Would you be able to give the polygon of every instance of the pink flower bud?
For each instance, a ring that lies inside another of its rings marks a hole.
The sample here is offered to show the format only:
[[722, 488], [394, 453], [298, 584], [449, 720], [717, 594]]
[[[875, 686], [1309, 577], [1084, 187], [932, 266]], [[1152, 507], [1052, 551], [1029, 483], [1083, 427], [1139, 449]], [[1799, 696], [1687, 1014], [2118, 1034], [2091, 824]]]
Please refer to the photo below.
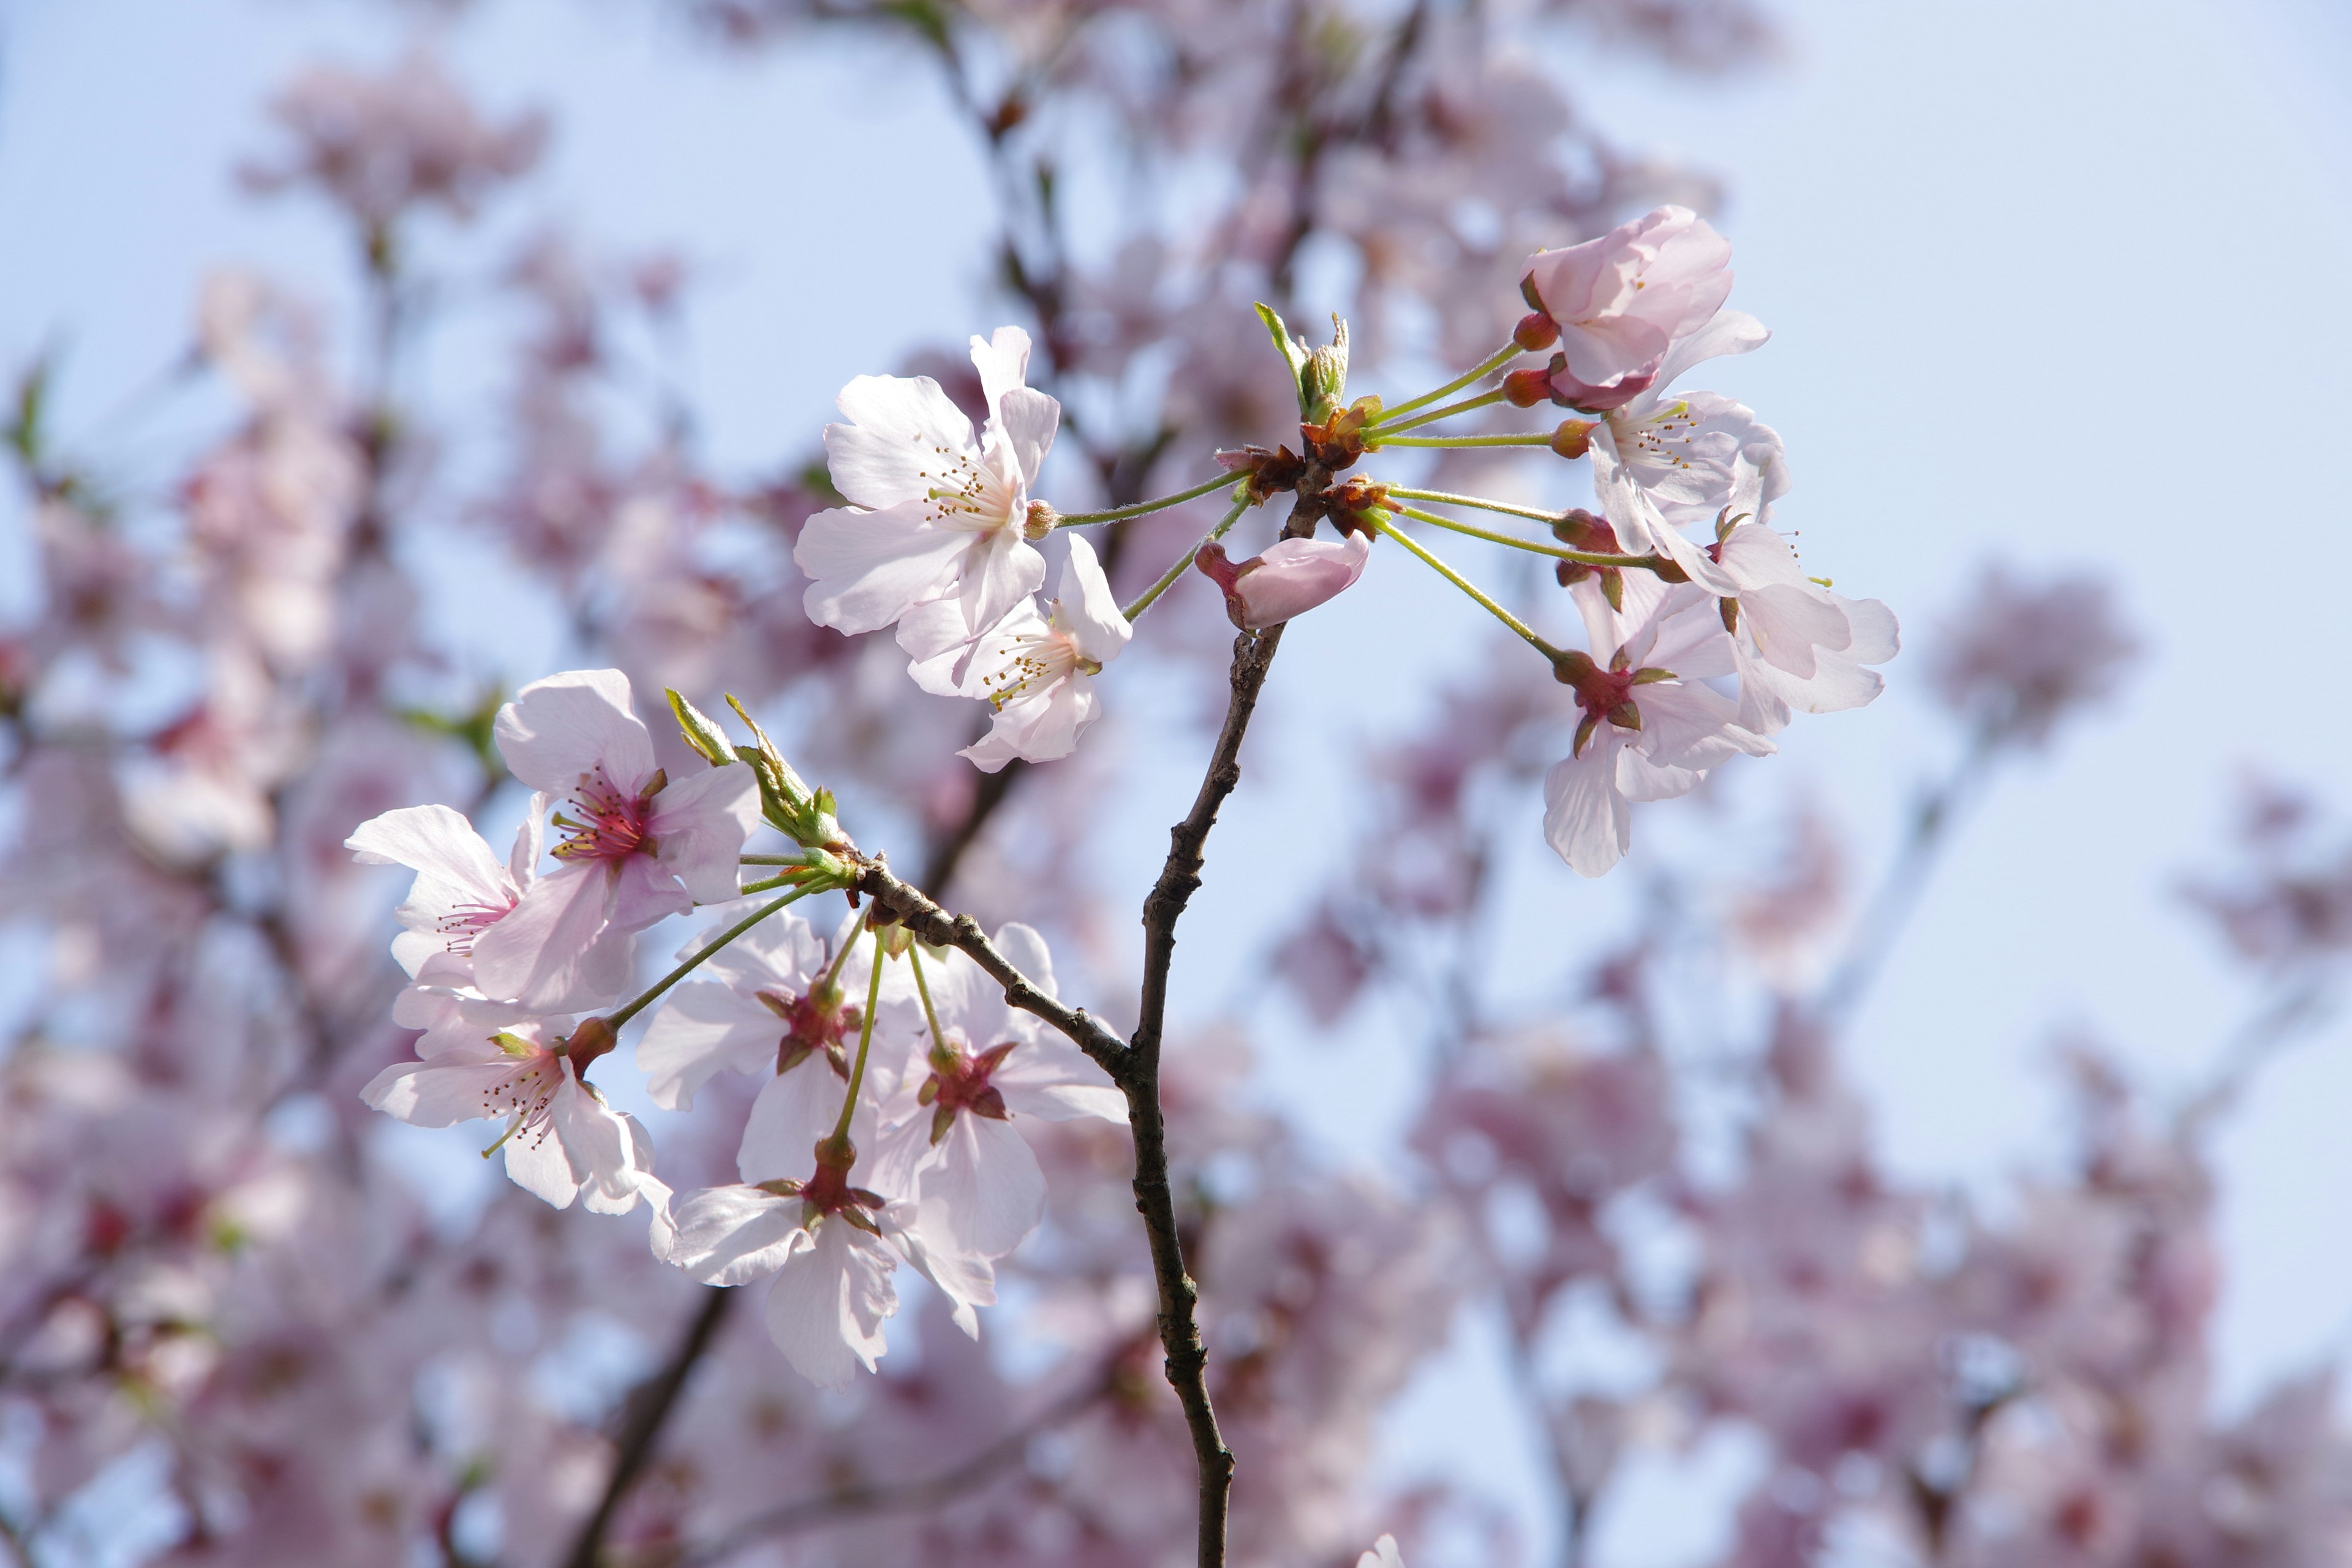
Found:
[[1241, 629], [1255, 630], [1279, 624], [1323, 604], [1355, 583], [1366, 568], [1370, 546], [1370, 537], [1360, 532], [1340, 542], [1290, 538], [1278, 542], [1259, 556], [1234, 565], [1218, 542], [1204, 544], [1195, 563], [1198, 569], [1216, 582], [1223, 592], [1230, 620]]

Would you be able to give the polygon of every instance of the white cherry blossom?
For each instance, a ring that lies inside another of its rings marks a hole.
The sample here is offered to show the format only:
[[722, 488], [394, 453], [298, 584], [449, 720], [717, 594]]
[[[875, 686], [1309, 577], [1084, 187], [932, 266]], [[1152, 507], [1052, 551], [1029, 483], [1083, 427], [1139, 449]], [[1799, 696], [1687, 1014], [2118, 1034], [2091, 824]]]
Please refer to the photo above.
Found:
[[[814, 1054], [846, 1074], [845, 1048], [855, 1049], [870, 960], [870, 943], [856, 942], [854, 921], [828, 944], [794, 911], [787, 910], [756, 925], [712, 957], [667, 999], [635, 1046], [636, 1063], [646, 1073], [648, 1096], [666, 1110], [689, 1110], [699, 1089], [721, 1069], [786, 1074]], [[708, 931], [678, 950], [682, 961], [735, 921], [724, 915]], [[846, 941], [850, 946], [836, 970], [833, 960]]]
[[807, 521], [794, 551], [794, 561], [812, 580], [804, 603], [811, 619], [851, 635], [898, 623], [919, 604], [948, 600], [956, 616], [923, 623], [928, 637], [901, 634], [902, 644], [920, 660], [968, 643], [993, 628], [1044, 583], [1045, 560], [1027, 539], [1031, 489], [1054, 440], [1061, 410], [1055, 399], [1024, 384], [1031, 342], [1024, 331], [1008, 326], [971, 346], [988, 404], [988, 418], [976, 438], [968, 418], [930, 377], [860, 376], [845, 387], [836, 403], [849, 422], [825, 427], [830, 474], [849, 506], [822, 511]]
[[1862, 706], [1876, 698], [1885, 681], [1871, 667], [1887, 661], [1900, 649], [1899, 628], [1892, 612], [1879, 600], [1850, 600], [1804, 574], [1794, 547], [1772, 529], [1750, 522], [1731, 528], [1711, 552], [1740, 589], [1727, 612], [1741, 689], [1740, 726], [1760, 734], [1771, 734], [1789, 723], [1792, 709], [1809, 712], [1836, 711]]
[[[577, 1197], [592, 1213], [628, 1212], [644, 1195], [661, 1205], [667, 1190], [652, 1178], [652, 1145], [634, 1119], [611, 1109], [593, 1087], [580, 1079], [572, 1051], [584, 1038], [577, 1021], [566, 1017], [518, 1020], [485, 1038], [446, 1041], [426, 1059], [387, 1067], [362, 1090], [366, 1104], [417, 1126], [444, 1127], [472, 1120], [505, 1118], [509, 1125], [499, 1142], [509, 1179], [557, 1208], [568, 1207]], [[609, 1029], [598, 1043], [609, 1045]]]
[[[883, 1116], [884, 1132], [876, 1168], [887, 1187], [916, 1194], [920, 1231], [950, 1251], [998, 1258], [1016, 1247], [1042, 1218], [1045, 1183], [1035, 1156], [1013, 1123], [1019, 1119], [1126, 1121], [1126, 1101], [1103, 1071], [1066, 1038], [1005, 1002], [1003, 988], [959, 950], [920, 958], [940, 1036], [922, 1039]], [[1041, 936], [1026, 925], [1012, 922], [998, 931], [993, 941], [1010, 961], [1048, 994], [1055, 994], [1051, 959]]]
[[572, 814], [553, 818], [568, 834], [551, 851], [562, 864], [522, 890], [515, 908], [476, 938], [473, 952], [477, 985], [484, 994], [545, 1009], [581, 986], [601, 937], [642, 929], [668, 915], [737, 897], [739, 857], [761, 810], [757, 784], [748, 765], [731, 763], [672, 783], [656, 765], [650, 734], [632, 711], [629, 680], [617, 669], [559, 673], [526, 687], [497, 716], [497, 741], [513, 775], [539, 792], [534, 817], [561, 799]]
[[1030, 762], [1055, 761], [1069, 754], [1100, 710], [1091, 679], [1125, 648], [1132, 634], [1089, 543], [1073, 536], [1057, 597], [1042, 608], [1026, 600], [976, 642], [968, 658], [961, 658], [961, 614], [951, 603], [921, 606], [908, 618], [909, 628], [952, 619], [945, 633], [926, 642], [947, 650], [910, 665], [910, 672], [925, 689], [986, 700], [995, 715], [989, 733], [960, 752], [984, 772], [995, 773], [1016, 757]]
[[1738, 707], [1702, 681], [1734, 672], [1735, 658], [1713, 598], [1703, 590], [1684, 584], [1664, 594], [1628, 637], [1614, 640], [1615, 619], [1594, 595], [1579, 594], [1595, 647], [1612, 649], [1605, 664], [1583, 654], [1570, 654], [1560, 668], [1582, 711], [1570, 755], [1550, 768], [1545, 779], [1545, 835], [1555, 850], [1580, 875], [1596, 878], [1611, 869], [1630, 846], [1631, 801], [1664, 799], [1688, 793], [1710, 768], [1738, 753], [1764, 754], [1774, 749], [1769, 741], [1738, 725]]

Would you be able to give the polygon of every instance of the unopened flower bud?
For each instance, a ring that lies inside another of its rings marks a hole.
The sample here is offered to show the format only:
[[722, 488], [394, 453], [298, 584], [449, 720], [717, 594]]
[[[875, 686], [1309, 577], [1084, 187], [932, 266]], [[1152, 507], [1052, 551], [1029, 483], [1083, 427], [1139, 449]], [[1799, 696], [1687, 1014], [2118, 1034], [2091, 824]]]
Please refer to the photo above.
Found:
[[1622, 553], [1622, 548], [1612, 526], [1607, 520], [1581, 508], [1573, 508], [1563, 513], [1552, 525], [1552, 532], [1562, 543], [1577, 549], [1598, 553]]
[[1589, 654], [1578, 649], [1569, 649], [1559, 654], [1554, 661], [1554, 677], [1560, 684], [1576, 687], [1589, 681], [1599, 673], [1599, 667]]
[[1040, 500], [1033, 500], [1029, 503], [1024, 529], [1024, 538], [1033, 543], [1044, 540], [1060, 525], [1061, 518], [1057, 510], [1049, 504]]
[[1513, 341], [1521, 349], [1530, 352], [1540, 352], [1550, 347], [1559, 341], [1559, 333], [1557, 324], [1549, 314], [1538, 308], [1521, 319], [1513, 331]]
[[1502, 389], [1507, 400], [1514, 406], [1524, 408], [1552, 401], [1552, 392], [1548, 373], [1539, 367], [1513, 371], [1505, 376]]
[[1240, 629], [1255, 630], [1285, 622], [1331, 599], [1361, 577], [1371, 547], [1369, 535], [1359, 531], [1340, 543], [1300, 539], [1282, 539], [1259, 556], [1235, 565], [1214, 541], [1203, 546], [1196, 559], [1196, 568], [1217, 583], [1224, 594], [1229, 618]]
[[1589, 450], [1591, 434], [1595, 426], [1592, 422], [1569, 418], [1559, 424], [1549, 442], [1550, 449], [1564, 458], [1573, 459], [1584, 457]]

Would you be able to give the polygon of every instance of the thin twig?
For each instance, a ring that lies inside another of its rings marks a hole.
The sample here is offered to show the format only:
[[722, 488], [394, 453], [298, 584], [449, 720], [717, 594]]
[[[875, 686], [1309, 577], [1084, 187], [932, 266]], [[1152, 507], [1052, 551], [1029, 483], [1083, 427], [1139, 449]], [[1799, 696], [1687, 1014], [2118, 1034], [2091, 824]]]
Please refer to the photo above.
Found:
[[1082, 1008], [1070, 1008], [1040, 988], [994, 946], [971, 915], [950, 913], [920, 889], [893, 875], [884, 856], [878, 854], [867, 860], [857, 889], [888, 917], [930, 945], [961, 950], [1003, 987], [1007, 1004], [1043, 1019], [1068, 1037], [1117, 1080], [1128, 1052], [1126, 1042]]

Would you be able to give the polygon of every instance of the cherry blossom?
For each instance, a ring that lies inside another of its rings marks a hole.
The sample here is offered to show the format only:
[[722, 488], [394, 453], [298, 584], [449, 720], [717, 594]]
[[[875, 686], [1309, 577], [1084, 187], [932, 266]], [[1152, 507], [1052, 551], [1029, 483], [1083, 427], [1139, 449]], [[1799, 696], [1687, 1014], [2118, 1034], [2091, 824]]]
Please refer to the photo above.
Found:
[[[690, 1110], [701, 1087], [721, 1069], [783, 1075], [817, 1057], [845, 1082], [848, 1064], [844, 1048], [854, 1049], [862, 1014], [862, 998], [871, 961], [869, 945], [852, 941], [857, 928], [851, 924], [828, 943], [796, 912], [788, 910], [751, 929], [703, 964], [696, 977], [670, 994], [636, 1045], [635, 1055], [654, 1102], [668, 1110]], [[679, 949], [678, 958], [689, 958], [734, 921], [722, 916], [706, 933]], [[839, 1107], [837, 1089], [825, 1116]]]
[[[1040, 1221], [1045, 1193], [1043, 1171], [1015, 1121], [1126, 1120], [1126, 1101], [1100, 1069], [1070, 1042], [1005, 1002], [1003, 989], [964, 954], [952, 951], [940, 955], [920, 956], [938, 1032], [920, 1039], [882, 1117], [885, 1130], [876, 1166], [886, 1187], [917, 1194], [924, 1232], [946, 1238], [950, 1250], [992, 1258], [1012, 1252]], [[1055, 992], [1050, 954], [1034, 929], [1013, 922], [995, 933], [997, 947], [1048, 995]]]
[[827, 426], [825, 437], [833, 482], [851, 505], [817, 513], [804, 525], [793, 558], [812, 581], [805, 604], [811, 619], [850, 635], [898, 623], [919, 604], [946, 600], [958, 613], [950, 622], [929, 621], [908, 652], [923, 660], [992, 631], [1045, 581], [1045, 559], [1028, 540], [1032, 488], [1054, 440], [1061, 412], [1057, 401], [1024, 384], [1031, 344], [1025, 331], [1010, 326], [971, 344], [989, 412], [977, 439], [969, 420], [930, 377], [860, 376], [836, 400], [848, 423]]
[[907, 1205], [851, 1182], [857, 1159], [853, 1146], [828, 1142], [797, 1163], [806, 1176], [705, 1189], [690, 1194], [677, 1205], [671, 1228], [655, 1227], [655, 1254], [708, 1285], [740, 1286], [773, 1275], [763, 1314], [771, 1338], [799, 1373], [821, 1387], [844, 1387], [860, 1368], [871, 1373], [887, 1346], [883, 1324], [898, 1308], [893, 1276], [901, 1262], [912, 1262], [950, 1299], [960, 1325], [976, 1333], [975, 1306], [993, 1303], [993, 1279], [984, 1261], [927, 1249], [912, 1234]]
[[1522, 288], [1532, 308], [1548, 315], [1558, 328], [1565, 374], [1554, 376], [1556, 388], [1574, 405], [1595, 409], [1620, 405], [1653, 384], [1674, 342], [1695, 332], [1714, 317], [1731, 289], [1730, 247], [1709, 226], [1686, 208], [1666, 205], [1580, 245], [1538, 253], [1528, 261]]
[[486, 994], [544, 1008], [582, 984], [598, 942], [609, 933], [630, 932], [693, 906], [736, 897], [738, 857], [761, 807], [751, 768], [731, 763], [672, 784], [656, 765], [650, 735], [632, 711], [629, 680], [617, 670], [560, 673], [527, 686], [497, 716], [497, 742], [515, 777], [541, 793], [533, 816], [559, 798], [578, 815], [553, 818], [568, 834], [551, 851], [562, 864], [526, 888], [513, 910], [475, 939], [476, 982]]
[[1202, 547], [1195, 566], [1214, 581], [1224, 594], [1228, 616], [1238, 628], [1258, 629], [1287, 621], [1330, 600], [1360, 579], [1369, 561], [1370, 534], [1358, 531], [1341, 542], [1304, 539], [1281, 539], [1257, 556], [1234, 565], [1220, 544], [1213, 541]]
[[1810, 712], [1837, 711], [1862, 706], [1876, 698], [1885, 681], [1871, 667], [1888, 661], [1899, 649], [1899, 629], [1893, 613], [1878, 600], [1851, 600], [1805, 576], [1793, 546], [1768, 527], [1748, 522], [1730, 529], [1710, 552], [1740, 589], [1736, 598], [1725, 602], [1741, 683], [1740, 725], [1757, 734], [1772, 734], [1788, 724], [1791, 709]]
[[1631, 801], [1669, 798], [1688, 792], [1710, 768], [1738, 753], [1765, 754], [1772, 743], [1738, 725], [1738, 707], [1703, 683], [1706, 679], [1733, 673], [1733, 649], [1709, 595], [1688, 585], [1669, 591], [1630, 635], [1618, 641], [1604, 611], [1592, 616], [1595, 646], [1612, 648], [1607, 664], [1575, 652], [1561, 660], [1560, 679], [1570, 687], [1582, 711], [1570, 756], [1554, 764], [1544, 779], [1546, 839], [1582, 876], [1598, 877], [1612, 868], [1630, 845]]
[[504, 1117], [509, 1124], [499, 1141], [509, 1179], [556, 1208], [569, 1207], [576, 1196], [591, 1213], [619, 1214], [634, 1208], [642, 1196], [666, 1202], [667, 1191], [652, 1179], [652, 1146], [635, 1120], [612, 1110], [594, 1088], [580, 1078], [582, 1048], [609, 1048], [610, 1029], [568, 1018], [520, 1020], [485, 1038], [451, 1041], [423, 1060], [387, 1067], [367, 1085], [361, 1097], [374, 1109], [417, 1126], [445, 1127], [467, 1121]]
[[1680, 528], [1713, 521], [1725, 511], [1759, 522], [1769, 521], [1771, 505], [1790, 488], [1780, 437], [1746, 406], [1719, 394], [1702, 391], [1669, 396], [1668, 390], [1689, 367], [1719, 355], [1751, 352], [1768, 341], [1770, 334], [1753, 317], [1726, 308], [1695, 333], [1674, 342], [1650, 386], [1619, 406], [1608, 409], [1590, 437], [1596, 464], [1621, 467], [1667, 522]]
[[[1091, 679], [1124, 649], [1132, 635], [1088, 542], [1074, 536], [1060, 583], [1060, 596], [1042, 609], [1027, 600], [981, 637], [964, 658], [960, 609], [950, 602], [920, 606], [907, 620], [911, 628], [933, 620], [952, 620], [947, 635], [925, 639], [927, 646], [944, 646], [947, 651], [910, 667], [919, 685], [933, 691], [980, 698], [990, 703], [994, 719], [989, 733], [960, 752], [984, 772], [995, 773], [1011, 761], [1046, 762], [1067, 756], [1099, 711]], [[964, 667], [961, 680], [950, 673], [959, 663]]]

